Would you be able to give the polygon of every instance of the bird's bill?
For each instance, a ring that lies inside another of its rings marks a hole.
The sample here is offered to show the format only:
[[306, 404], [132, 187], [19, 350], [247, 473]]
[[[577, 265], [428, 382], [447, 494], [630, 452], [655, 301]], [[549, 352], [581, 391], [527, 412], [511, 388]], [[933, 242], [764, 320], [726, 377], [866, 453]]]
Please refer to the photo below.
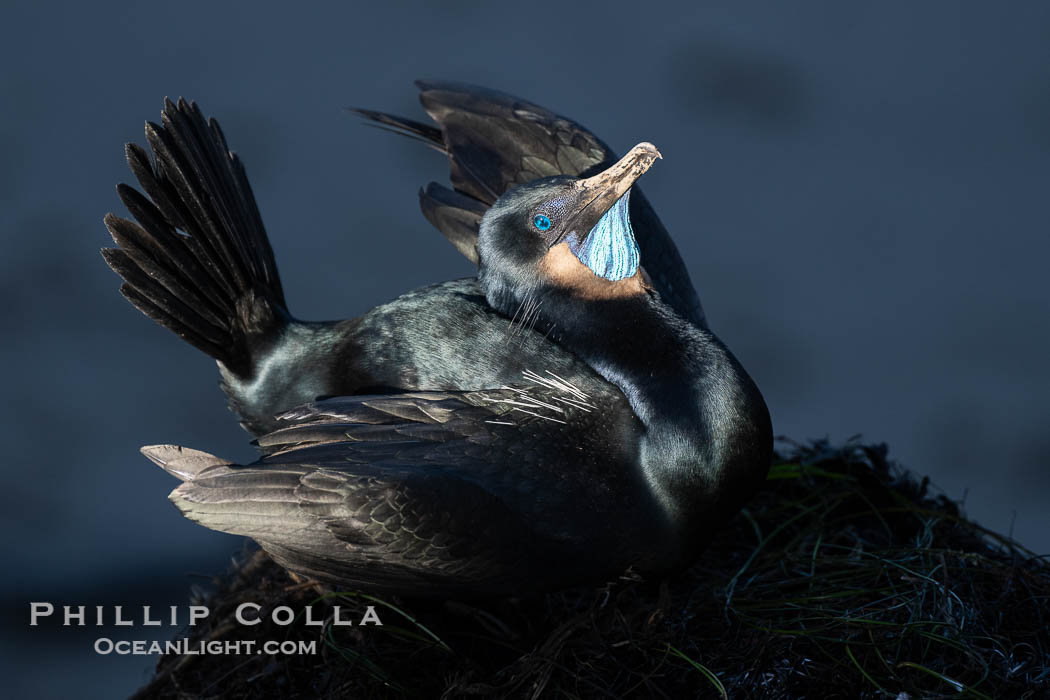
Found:
[[582, 203], [565, 229], [565, 236], [575, 232], [578, 241], [582, 242], [602, 217], [633, 185], [640, 176], [646, 172], [661, 155], [654, 145], [648, 142], [642, 142], [634, 147], [616, 163], [607, 169], [591, 177], [578, 180], [573, 185], [576, 196], [576, 201]]

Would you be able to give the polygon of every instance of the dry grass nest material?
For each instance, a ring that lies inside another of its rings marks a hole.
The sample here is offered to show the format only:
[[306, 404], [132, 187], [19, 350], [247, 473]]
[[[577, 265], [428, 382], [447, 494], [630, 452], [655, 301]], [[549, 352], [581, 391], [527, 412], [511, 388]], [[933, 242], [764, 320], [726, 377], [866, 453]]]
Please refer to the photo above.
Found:
[[[371, 597], [361, 592], [333, 592], [293, 579], [259, 551], [249, 554], [208, 593], [195, 592], [196, 601], [212, 608], [205, 625], [183, 632], [193, 640], [318, 640], [316, 655], [162, 656], [155, 677], [136, 697], [311, 698], [427, 697], [674, 698], [941, 698], [1046, 697], [1050, 689], [1050, 565], [1016, 543], [963, 517], [957, 505], [887, 461], [885, 446], [809, 444], [784, 444], [759, 495], [718, 536], [693, 568], [671, 580], [655, 583], [624, 578], [600, 588], [579, 589], [526, 599], [464, 603]], [[376, 605], [383, 627], [331, 626], [334, 605], [361, 611], [367, 604]], [[329, 620], [323, 627], [272, 624], [266, 612], [282, 604], [297, 610], [313, 605], [313, 618]], [[261, 603], [263, 622], [249, 628], [234, 622], [233, 610], [244, 601]]]

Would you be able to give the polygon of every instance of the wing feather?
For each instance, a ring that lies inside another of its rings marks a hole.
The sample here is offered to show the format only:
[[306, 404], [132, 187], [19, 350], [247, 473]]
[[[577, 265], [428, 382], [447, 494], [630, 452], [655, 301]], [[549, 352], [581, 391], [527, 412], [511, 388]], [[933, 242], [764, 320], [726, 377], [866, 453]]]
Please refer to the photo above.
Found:
[[[359, 115], [425, 143], [449, 156], [452, 192], [433, 183], [419, 193], [423, 214], [465, 257], [477, 263], [476, 242], [481, 216], [496, 199], [512, 187], [551, 175], [588, 176], [615, 163], [618, 155], [588, 129], [541, 106], [495, 90], [455, 82], [417, 81], [423, 107], [439, 128], [384, 113], [358, 109]], [[702, 307], [675, 244], [638, 186], [632, 189], [630, 216], [644, 267], [658, 292], [676, 311], [697, 325], [706, 325]]]
[[[213, 529], [253, 537], [285, 567], [312, 577], [344, 585], [358, 584], [417, 594], [513, 593], [518, 585], [541, 589], [545, 576], [563, 585], [578, 570], [593, 575], [595, 564], [585, 564], [581, 546], [611, 537], [621, 543], [625, 534], [609, 531], [608, 519], [617, 516], [632, 524], [631, 508], [646, 508], [636, 497], [645, 487], [628, 476], [641, 429], [625, 398], [615, 390], [580, 405], [558, 404], [557, 396], [580, 397], [579, 389], [553, 381], [547, 384], [473, 392], [419, 392], [393, 395], [337, 397], [300, 407], [280, 417], [277, 431], [259, 438], [259, 445], [271, 452], [252, 465], [238, 466], [199, 452], [164, 445], [145, 450], [148, 456], [184, 481], [170, 496], [186, 517]], [[614, 542], [595, 551], [619, 552]], [[625, 561], [601, 563], [613, 571]], [[615, 480], [605, 478], [611, 470], [620, 473]], [[589, 449], [602, 458], [587, 459]]]

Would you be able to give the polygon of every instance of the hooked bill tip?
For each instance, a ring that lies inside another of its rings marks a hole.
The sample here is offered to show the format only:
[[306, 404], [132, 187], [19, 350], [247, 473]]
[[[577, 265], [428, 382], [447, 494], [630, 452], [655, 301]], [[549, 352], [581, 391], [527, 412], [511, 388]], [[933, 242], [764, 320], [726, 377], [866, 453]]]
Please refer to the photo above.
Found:
[[629, 155], [634, 154], [640, 155], [645, 154], [649, 155], [662, 160], [662, 155], [652, 142], [641, 142], [631, 149]]

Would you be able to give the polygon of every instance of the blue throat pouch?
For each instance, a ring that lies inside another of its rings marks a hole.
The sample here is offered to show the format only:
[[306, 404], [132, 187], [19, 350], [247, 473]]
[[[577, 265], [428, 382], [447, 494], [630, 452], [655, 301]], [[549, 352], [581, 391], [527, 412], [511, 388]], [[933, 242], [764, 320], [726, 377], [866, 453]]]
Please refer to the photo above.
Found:
[[633, 276], [639, 267], [640, 252], [634, 237], [629, 216], [629, 203], [630, 189], [601, 218], [581, 244], [575, 234], [571, 234], [568, 239], [571, 250], [594, 274], [611, 281], [617, 281]]

